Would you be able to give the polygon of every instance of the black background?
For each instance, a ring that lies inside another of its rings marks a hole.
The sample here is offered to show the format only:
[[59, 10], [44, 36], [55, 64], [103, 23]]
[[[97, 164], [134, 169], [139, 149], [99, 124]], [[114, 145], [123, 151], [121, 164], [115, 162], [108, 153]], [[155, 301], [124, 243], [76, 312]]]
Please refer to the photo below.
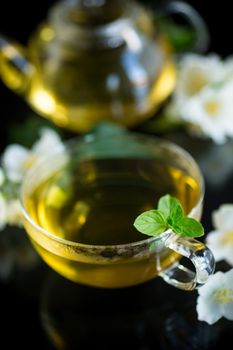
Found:
[[[13, 38], [23, 44], [26, 45], [31, 34], [39, 24], [47, 16], [48, 10], [55, 2], [54, 0], [38, 1], [15, 1], [1, 1], [0, 12], [0, 31], [6, 35]], [[219, 1], [205, 0], [189, 0], [188, 2], [199, 12], [204, 19], [209, 30], [211, 39], [209, 48], [207, 53], [214, 52], [224, 57], [231, 55], [233, 51], [232, 28], [232, 19], [231, 2], [226, 0]], [[24, 102], [18, 97], [14, 97], [18, 104], [16, 112], [11, 102], [11, 95], [13, 95], [0, 81], [0, 91], [1, 105], [0, 118], [1, 122], [0, 135], [0, 147], [3, 148], [7, 141], [7, 132], [11, 125], [12, 120], [23, 120], [25, 112]], [[145, 1], [141, 0], [141, 2], [156, 4], [160, 4], [162, 0], [149, 0]]]
[[[17, 347], [25, 349], [54, 349], [48, 341], [42, 328], [39, 313], [40, 304], [38, 300], [38, 294], [40, 290], [42, 281], [48, 269], [41, 263], [38, 270], [29, 272], [25, 275], [16, 270], [14, 276], [10, 281], [0, 283], [0, 317], [2, 328], [0, 341], [2, 350]], [[0, 31], [25, 45], [31, 33], [35, 28], [46, 16], [48, 9], [55, 1], [48, 0], [43, 2], [39, 1], [1, 1], [0, 10]], [[219, 1], [207, 0], [188, 1], [194, 6], [206, 21], [211, 37], [211, 42], [208, 52], [214, 52], [224, 57], [230, 55], [233, 51], [231, 8], [231, 2], [226, 0]], [[2, 151], [8, 142], [10, 130], [15, 121], [23, 121], [26, 115], [30, 113], [30, 109], [22, 99], [9, 90], [0, 82], [0, 145]], [[178, 327], [184, 327], [184, 336], [198, 338], [209, 337], [210, 333], [219, 332], [219, 345], [222, 337], [230, 336], [232, 332], [228, 323], [225, 329], [220, 326], [209, 328], [204, 324], [199, 325], [189, 318], [189, 311], [186, 307], [184, 315], [186, 316], [178, 322]], [[229, 180], [225, 185], [215, 189], [207, 186], [206, 201], [209, 205], [205, 207], [203, 221], [209, 231], [211, 227], [210, 212], [224, 201], [233, 201], [232, 181]], [[210, 347], [208, 342], [186, 341], [179, 343], [181, 334], [173, 344], [165, 341], [162, 345], [148, 341], [142, 337], [140, 342], [135, 338], [134, 349], [156, 349], [171, 349], [214, 349], [214, 346]], [[167, 285], [165, 294], [172, 295], [171, 302], [178, 301], [178, 306], [173, 308], [173, 317], [181, 314], [179, 306], [187, 299], [192, 305], [194, 298], [175, 290]], [[153, 282], [144, 290], [150, 290], [148, 298], [153, 299], [152, 293], [156, 287]], [[140, 286], [135, 292], [144, 298]], [[107, 349], [115, 348], [113, 343], [105, 344]], [[89, 347], [81, 343], [79, 349], [85, 349]], [[199, 148], [203, 146], [196, 143], [195, 148]], [[100, 344], [96, 343], [95, 347], [100, 349]], [[96, 335], [92, 340], [101, 339]], [[185, 328], [188, 323], [188, 336]], [[113, 333], [114, 338], [118, 336], [117, 332]], [[127, 348], [121, 344], [122, 349]], [[82, 294], [86, 291], [84, 287]]]
[[[56, 2], [54, 0], [38, 1], [19, 1], [15, 2], [6, 0], [1, 2], [0, 17], [0, 31], [22, 42], [26, 43], [31, 33], [35, 28], [46, 16], [50, 6]], [[231, 1], [225, 0], [218, 1], [208, 0], [189, 0], [185, 2], [192, 4], [195, 9], [200, 13], [205, 20], [209, 28], [211, 35], [211, 44], [210, 51], [214, 51], [225, 56], [233, 53], [233, 43], [231, 39], [232, 27], [232, 20]], [[162, 2], [157, 0], [149, 0], [145, 1], [141, 0], [142, 3], [150, 3], [154, 4]]]

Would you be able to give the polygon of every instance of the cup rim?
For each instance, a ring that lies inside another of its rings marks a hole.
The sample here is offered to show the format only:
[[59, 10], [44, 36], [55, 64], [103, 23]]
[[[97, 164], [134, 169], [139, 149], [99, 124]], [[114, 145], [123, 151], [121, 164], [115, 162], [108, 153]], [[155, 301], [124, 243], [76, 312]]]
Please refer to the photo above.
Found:
[[[101, 251], [104, 249], [124, 249], [137, 247], [143, 245], [149, 245], [153, 242], [160, 240], [164, 236], [172, 230], [169, 229], [157, 236], [154, 236], [137, 241], [129, 243], [105, 245], [99, 245], [75, 242], [58, 236], [40, 226], [30, 215], [25, 207], [23, 197], [24, 187], [26, 186], [27, 180], [36, 170], [40, 166], [48, 161], [65, 149], [71, 147], [73, 143], [91, 143], [96, 139], [96, 135], [92, 134], [87, 134], [85, 135], [77, 136], [67, 141], [62, 142], [62, 144], [57, 146], [54, 150], [50, 152], [45, 156], [40, 157], [26, 172], [21, 184], [19, 198], [21, 210], [25, 220], [27, 220], [35, 229], [48, 238], [65, 246], [76, 247], [83, 249], [93, 249], [96, 251]], [[172, 141], [152, 135], [149, 135], [136, 132], [131, 132], [130, 135], [154, 142], [158, 142], [160, 146], [164, 146], [180, 154], [190, 161], [196, 169], [199, 178], [200, 186], [200, 194], [196, 203], [188, 214], [187, 216], [191, 216], [191, 213], [197, 208], [201, 206], [204, 198], [205, 188], [204, 178], [200, 168], [196, 161], [191, 154], [182, 147]], [[111, 139], [112, 135], [110, 135]]]

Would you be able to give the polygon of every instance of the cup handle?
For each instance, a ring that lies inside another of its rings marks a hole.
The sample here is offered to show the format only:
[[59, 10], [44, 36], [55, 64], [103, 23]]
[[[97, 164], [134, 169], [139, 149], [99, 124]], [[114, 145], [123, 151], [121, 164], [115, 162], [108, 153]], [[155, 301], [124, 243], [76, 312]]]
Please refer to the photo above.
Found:
[[168, 283], [178, 288], [185, 290], [192, 290], [204, 284], [208, 279], [210, 275], [214, 273], [215, 265], [215, 260], [213, 254], [210, 249], [206, 247], [203, 243], [195, 239], [186, 237], [184, 238], [171, 232], [164, 234], [164, 245], [168, 248], [191, 260], [194, 266], [196, 271], [193, 271], [182, 265], [178, 262], [174, 264], [169, 268], [165, 270], [160, 272], [159, 275]]
[[209, 48], [210, 36], [206, 24], [204, 20], [196, 10], [190, 5], [183, 1], [171, 1], [162, 5], [158, 12], [159, 16], [166, 14], [175, 14], [175, 13], [179, 14], [186, 19], [188, 23], [192, 26], [196, 34], [196, 39], [192, 50], [202, 54], [204, 52]]

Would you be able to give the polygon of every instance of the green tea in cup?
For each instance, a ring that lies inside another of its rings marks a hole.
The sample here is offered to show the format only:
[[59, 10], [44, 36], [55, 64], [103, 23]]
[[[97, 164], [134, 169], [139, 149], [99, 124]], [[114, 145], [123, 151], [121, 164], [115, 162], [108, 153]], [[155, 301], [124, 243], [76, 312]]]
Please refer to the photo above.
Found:
[[[202, 175], [194, 159], [184, 150], [172, 143], [156, 138], [122, 131], [110, 134], [90, 134], [74, 139], [34, 164], [25, 177], [22, 188], [22, 203], [25, 221], [25, 227], [32, 242], [38, 252], [48, 265], [65, 277], [79, 283], [97, 287], [110, 288], [127, 287], [145, 282], [159, 275], [166, 281], [182, 289], [192, 289], [199, 283], [204, 283], [213, 271], [214, 264], [211, 252], [200, 241], [178, 237], [166, 232], [158, 237], [147, 237], [136, 230], [133, 224], [136, 217], [144, 211], [155, 207], [160, 197], [168, 193], [180, 200], [186, 215], [199, 220], [201, 216], [204, 188]], [[189, 270], [179, 263], [182, 254], [188, 258], [192, 254], [196, 272]]]

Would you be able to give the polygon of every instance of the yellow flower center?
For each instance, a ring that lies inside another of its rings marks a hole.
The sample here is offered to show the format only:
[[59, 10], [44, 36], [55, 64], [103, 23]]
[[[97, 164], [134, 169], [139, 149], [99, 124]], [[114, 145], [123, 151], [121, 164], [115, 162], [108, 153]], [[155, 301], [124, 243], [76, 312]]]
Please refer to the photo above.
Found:
[[218, 114], [219, 110], [220, 110], [218, 102], [214, 100], [210, 100], [206, 102], [204, 107], [205, 107], [206, 110], [208, 114], [213, 115], [214, 115]]
[[24, 160], [23, 164], [23, 168], [24, 170], [28, 170], [33, 164], [37, 159], [37, 156], [36, 156], [32, 154], [31, 154]]
[[188, 96], [192, 96], [199, 92], [208, 82], [205, 76], [200, 72], [198, 72], [194, 70], [190, 75], [189, 78], [186, 83], [186, 92]]
[[232, 245], [233, 247], [233, 230], [232, 230], [230, 231], [229, 231], [222, 236], [220, 240], [221, 244], [226, 245]]
[[222, 303], [233, 302], [233, 290], [231, 289], [226, 288], [222, 289], [219, 289], [215, 290], [213, 294], [214, 298], [218, 303]]

